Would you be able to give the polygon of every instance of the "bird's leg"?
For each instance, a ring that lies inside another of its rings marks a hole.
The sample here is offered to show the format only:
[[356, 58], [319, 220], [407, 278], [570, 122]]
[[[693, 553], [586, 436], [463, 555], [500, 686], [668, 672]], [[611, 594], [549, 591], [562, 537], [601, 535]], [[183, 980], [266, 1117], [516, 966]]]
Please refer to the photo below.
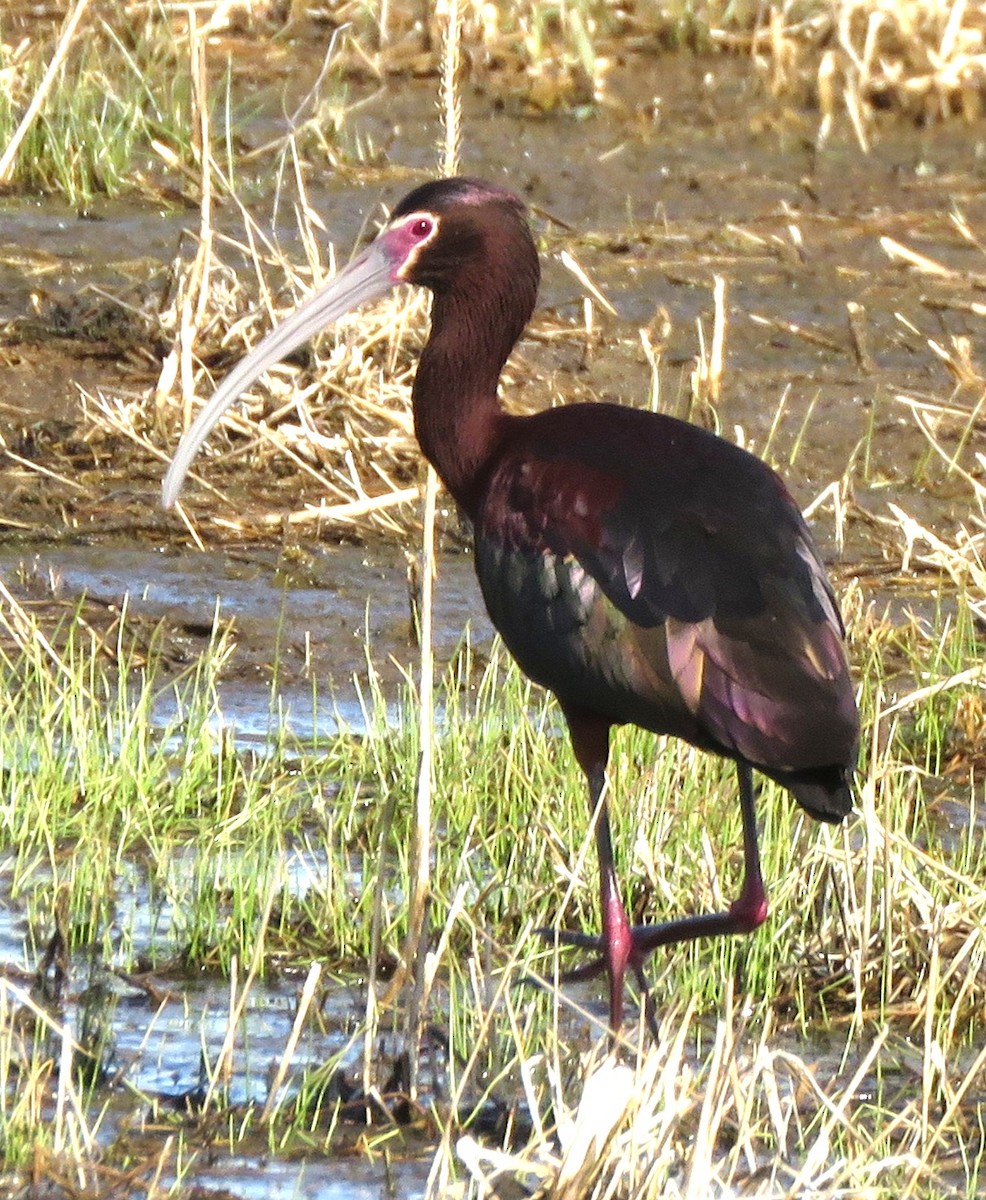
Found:
[[615, 867], [607, 802], [603, 796], [605, 784], [605, 767], [597, 763], [588, 773], [590, 804], [595, 816], [595, 835], [600, 877], [600, 904], [602, 919], [602, 933], [598, 936], [570, 931], [539, 930], [544, 937], [556, 937], [560, 943], [590, 948], [597, 951], [597, 957], [582, 966], [564, 973], [560, 978], [566, 982], [582, 981], [596, 977], [605, 971], [609, 978], [610, 1030], [614, 1037], [622, 1027], [624, 1012], [624, 983], [627, 967], [631, 966], [638, 981], [645, 1013], [653, 1036], [657, 1037], [656, 1023], [648, 999], [648, 990], [641, 959], [636, 956], [632, 928], [620, 895]]
[[603, 795], [605, 784], [605, 771], [601, 765], [595, 768], [589, 778], [591, 811], [596, 814], [595, 832], [600, 878], [600, 902], [602, 921], [601, 949], [609, 979], [610, 997], [610, 1028], [614, 1034], [623, 1026], [624, 979], [632, 948], [630, 924], [619, 891], [615, 867], [607, 802]]
[[[562, 975], [563, 981], [570, 982], [593, 978], [605, 971], [609, 978], [611, 1035], [615, 1036], [622, 1027], [624, 1007], [624, 982], [627, 966], [632, 965], [646, 1002], [646, 982], [641, 968], [635, 961], [631, 925], [621, 898], [615, 868], [608, 808], [605, 796], [606, 777], [605, 773], [609, 750], [609, 722], [564, 706], [576, 756], [588, 782], [590, 811], [594, 816], [594, 832], [599, 866], [602, 933], [598, 936], [566, 931], [539, 930], [543, 937], [556, 938], [560, 943], [582, 946], [596, 951], [596, 957], [582, 966]], [[657, 1031], [649, 1006], [645, 1006], [652, 1031]]]
[[[628, 966], [637, 979], [650, 1032], [657, 1039], [656, 1021], [648, 997], [648, 986], [644, 969], [645, 960], [659, 947], [699, 938], [752, 932], [765, 920], [768, 908], [762, 877], [757, 834], [752, 769], [747, 763], [737, 763], [743, 831], [745, 873], [741, 894], [724, 912], [684, 917], [654, 925], [630, 926], [617, 886], [606, 802], [601, 800], [604, 770], [601, 766], [588, 771], [591, 795], [598, 809], [595, 833], [599, 860], [603, 930], [600, 937], [564, 931], [555, 935], [560, 943], [596, 950], [597, 958], [563, 975], [563, 981], [580, 981], [596, 977], [605, 970], [610, 980], [610, 1025], [612, 1034], [618, 1034], [623, 1019], [623, 982]], [[540, 930], [543, 936], [553, 936], [551, 930]]]
[[745, 872], [742, 889], [738, 898], [723, 912], [685, 917], [654, 925], [636, 926], [631, 929], [632, 946], [631, 964], [643, 963], [647, 956], [659, 947], [697, 938], [745, 933], [753, 931], [766, 919], [768, 906], [761, 870], [756, 824], [752, 770], [749, 764], [738, 761], [737, 766], [742, 816]]

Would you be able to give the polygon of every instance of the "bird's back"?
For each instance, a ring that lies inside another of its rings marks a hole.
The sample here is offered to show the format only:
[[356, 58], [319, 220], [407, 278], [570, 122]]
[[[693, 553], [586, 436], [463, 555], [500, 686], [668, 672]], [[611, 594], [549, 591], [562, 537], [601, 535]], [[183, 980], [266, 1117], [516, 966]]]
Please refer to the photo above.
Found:
[[512, 421], [489, 469], [475, 518], [476, 568], [491, 618], [526, 673], [556, 693], [568, 709], [673, 735], [723, 755], [744, 759], [786, 785], [812, 814], [829, 821], [843, 816], [852, 802], [844, 779], [856, 758], [858, 721], [836, 604], [810, 533], [780, 478], [759, 459], [703, 430], [670, 417], [610, 405], [572, 405]]

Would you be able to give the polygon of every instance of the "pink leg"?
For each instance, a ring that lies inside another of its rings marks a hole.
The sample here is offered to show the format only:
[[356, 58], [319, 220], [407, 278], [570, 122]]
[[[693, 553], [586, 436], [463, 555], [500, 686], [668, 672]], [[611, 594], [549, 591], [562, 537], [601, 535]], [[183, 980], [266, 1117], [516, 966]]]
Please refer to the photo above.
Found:
[[747, 763], [737, 762], [743, 830], [745, 875], [740, 895], [725, 912], [685, 917], [655, 925], [633, 927], [632, 932], [634, 951], [645, 957], [658, 947], [692, 939], [753, 932], [765, 920], [768, 912], [768, 903], [762, 878], [755, 815], [752, 769]]
[[[595, 830], [600, 873], [600, 892], [603, 928], [600, 937], [572, 932], [558, 934], [559, 941], [595, 950], [598, 957], [562, 977], [569, 981], [591, 979], [605, 970], [610, 982], [610, 1028], [614, 1038], [622, 1027], [624, 980], [627, 968], [632, 969], [639, 985], [651, 1034], [657, 1036], [656, 1020], [649, 1002], [644, 962], [659, 947], [698, 938], [751, 932], [765, 920], [768, 908], [761, 872], [754, 805], [752, 770], [747, 763], [737, 763], [743, 828], [745, 873], [741, 894], [725, 912], [685, 917], [654, 925], [630, 926], [616, 880], [607, 806], [599, 803], [604, 783], [605, 759], [588, 770], [592, 810], [599, 809]], [[541, 930], [544, 936], [552, 936], [551, 931]]]
[[620, 894], [614, 863], [608, 808], [606, 802], [600, 800], [605, 781], [605, 772], [599, 767], [590, 780], [590, 797], [593, 812], [598, 809], [595, 832], [600, 875], [600, 902], [602, 921], [602, 934], [599, 940], [610, 984], [610, 1029], [614, 1034], [622, 1028], [625, 972], [634, 955], [634, 938]]

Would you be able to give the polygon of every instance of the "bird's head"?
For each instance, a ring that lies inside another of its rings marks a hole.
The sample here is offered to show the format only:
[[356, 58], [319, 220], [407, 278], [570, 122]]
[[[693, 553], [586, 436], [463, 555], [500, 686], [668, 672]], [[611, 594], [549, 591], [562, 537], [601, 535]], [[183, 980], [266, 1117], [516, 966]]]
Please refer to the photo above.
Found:
[[488, 290], [490, 272], [501, 268], [508, 272], [516, 271], [519, 259], [536, 258], [523, 204], [512, 192], [481, 180], [461, 177], [432, 181], [413, 190], [399, 203], [378, 240], [390, 244], [395, 257], [405, 254], [399, 272], [401, 279], [441, 294], [455, 287], [476, 288], [475, 272], [481, 274]]
[[395, 207], [389, 221], [372, 243], [262, 340], [260, 344], [233, 368], [183, 436], [164, 481], [161, 499], [165, 508], [173, 507], [195, 454], [224, 412], [263, 372], [350, 311], [403, 282], [428, 287], [440, 297], [458, 289], [487, 294], [493, 281], [522, 280], [525, 304], [528, 292], [533, 306], [538, 274], [537, 257], [521, 201], [507, 190], [476, 179], [457, 177], [432, 181], [413, 190]]

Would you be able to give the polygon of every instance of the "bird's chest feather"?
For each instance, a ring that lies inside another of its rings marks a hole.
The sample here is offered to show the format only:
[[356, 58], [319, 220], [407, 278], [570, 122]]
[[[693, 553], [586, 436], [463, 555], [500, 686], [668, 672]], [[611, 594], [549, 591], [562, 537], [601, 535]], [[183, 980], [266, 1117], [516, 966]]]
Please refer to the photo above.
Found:
[[574, 690], [608, 685], [619, 687], [632, 672], [633, 664], [628, 653], [630, 622], [607, 600], [596, 581], [571, 554], [559, 554], [544, 546], [519, 545], [477, 532], [475, 547], [477, 573], [489, 614], [507, 646], [527, 674], [565, 699]]
[[[604, 589], [575, 553], [557, 542], [556, 531], [563, 522], [568, 535], [589, 546], [601, 540], [600, 514], [616, 497], [614, 486], [586, 477], [578, 484], [569, 479], [555, 490], [541, 488], [530, 503], [521, 473], [500, 496], [494, 491], [475, 528], [476, 570], [489, 614], [506, 645], [527, 675], [557, 694], [563, 703], [603, 712], [617, 722], [652, 723], [641, 704], [676, 707], [668, 665], [663, 625], [641, 628], [607, 597]], [[537, 502], [547, 495], [550, 503]]]

